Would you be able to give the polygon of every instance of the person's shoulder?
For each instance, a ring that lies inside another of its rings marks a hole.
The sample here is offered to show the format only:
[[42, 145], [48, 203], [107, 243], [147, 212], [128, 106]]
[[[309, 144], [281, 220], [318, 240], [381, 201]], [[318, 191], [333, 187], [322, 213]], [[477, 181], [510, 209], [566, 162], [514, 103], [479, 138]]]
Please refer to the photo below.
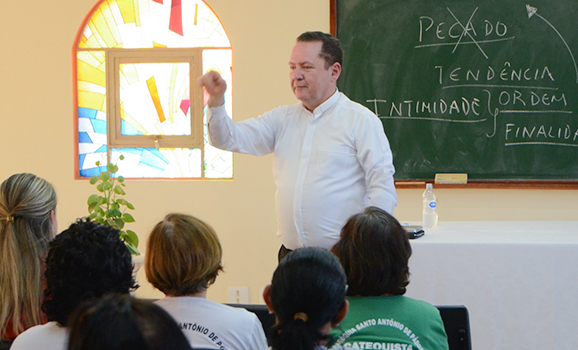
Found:
[[284, 117], [292, 115], [298, 115], [304, 109], [301, 103], [294, 103], [296, 104], [286, 105], [282, 105], [274, 108], [266, 112], [259, 117], [261, 117], [268, 116], [266, 117], [276, 116], [280, 117]]
[[440, 313], [437, 307], [425, 301], [414, 299], [409, 297], [403, 296], [402, 299], [408, 309], [410, 307], [415, 310], [417, 310], [421, 313], [425, 315], [434, 315], [439, 317]]
[[68, 328], [59, 326], [56, 322], [49, 322], [45, 324], [32, 327], [19, 335], [14, 341], [10, 349], [13, 350], [40, 349], [53, 350], [61, 350], [65, 347], [68, 337]]
[[340, 96], [338, 102], [342, 107], [347, 109], [357, 114], [361, 117], [366, 117], [375, 118], [376, 116], [369, 108], [355, 101], [351, 100], [348, 96], [341, 92], [340, 91]]

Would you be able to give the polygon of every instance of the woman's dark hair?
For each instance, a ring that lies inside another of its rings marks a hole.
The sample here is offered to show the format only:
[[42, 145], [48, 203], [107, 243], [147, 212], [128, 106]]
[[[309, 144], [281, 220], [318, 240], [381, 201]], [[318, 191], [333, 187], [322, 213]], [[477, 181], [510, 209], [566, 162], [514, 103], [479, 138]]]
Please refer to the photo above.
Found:
[[190, 344], [174, 319], [164, 310], [151, 302], [135, 299], [125, 294], [112, 294], [95, 301], [91, 301], [81, 305], [73, 314], [70, 319], [70, 334], [68, 346], [68, 350], [162, 350], [166, 349], [177, 350], [191, 350]]
[[320, 248], [309, 247], [298, 249], [287, 255], [280, 263], [274, 273], [270, 289], [272, 306], [278, 322], [273, 326], [271, 334], [272, 350], [313, 350], [319, 343], [328, 337], [321, 333], [321, 328], [329, 322], [337, 322], [336, 317], [345, 302], [346, 278], [342, 268], [335, 256], [328, 251]]
[[409, 283], [409, 272], [408, 261], [412, 253], [411, 247], [405, 231], [397, 220], [385, 211], [376, 207], [368, 207], [363, 212], [350, 217], [341, 232], [340, 238], [331, 251], [339, 258], [347, 276], [348, 289], [347, 296], [378, 296], [386, 294], [397, 295], [403, 295], [406, 291], [406, 287]]
[[79, 220], [55, 237], [49, 245], [48, 255], [46, 261], [46, 287], [44, 293], [45, 299], [42, 306], [49, 321], [57, 321], [60, 325], [65, 326], [71, 313], [83, 302], [92, 298], [97, 298], [109, 293], [122, 293], [127, 294], [137, 287], [133, 274], [132, 258], [128, 249], [120, 239], [118, 230], [94, 222], [83, 220]]

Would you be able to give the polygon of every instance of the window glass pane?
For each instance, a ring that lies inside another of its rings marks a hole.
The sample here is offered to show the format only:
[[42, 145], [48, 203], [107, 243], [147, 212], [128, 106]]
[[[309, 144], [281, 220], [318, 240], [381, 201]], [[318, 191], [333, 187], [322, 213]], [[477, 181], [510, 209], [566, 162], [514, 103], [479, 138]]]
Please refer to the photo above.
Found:
[[[116, 1], [105, 1], [95, 10], [84, 29], [79, 41], [79, 48], [141, 48], [166, 47], [170, 48], [185, 47], [231, 47], [228, 38], [219, 20], [210, 8], [202, 0], [182, 0], [164, 1], [142, 0], [130, 0]], [[180, 6], [172, 6], [172, 2], [180, 2]]]
[[[118, 174], [128, 178], [199, 178], [201, 177], [201, 149], [163, 148], [158, 150], [154, 148], [123, 148], [121, 149], [111, 149], [111, 162], [117, 164], [119, 168]], [[121, 154], [125, 157], [122, 161], [117, 161]]]
[[[206, 125], [206, 117], [208, 96], [205, 91], [204, 101], [205, 139], [205, 177], [210, 178], [232, 178], [233, 174], [233, 166], [232, 153], [215, 148], [208, 144], [208, 135]], [[207, 49], [203, 51], [203, 73], [214, 70], [220, 73], [223, 78], [226, 82], [228, 86], [225, 97], [225, 107], [229, 116], [232, 116], [232, 52], [230, 49], [216, 50]]]
[[107, 137], [106, 104], [106, 87], [105, 64], [105, 56], [104, 51], [81, 51], [77, 53], [77, 90], [78, 132], [79, 176], [90, 177], [101, 172], [94, 164], [98, 161], [106, 165]]
[[121, 134], [126, 135], [191, 135], [190, 104], [190, 96], [189, 91], [190, 83], [189, 62], [180, 62], [178, 63], [152, 63], [120, 64], [119, 68], [120, 74], [120, 95], [122, 120], [121, 125]]

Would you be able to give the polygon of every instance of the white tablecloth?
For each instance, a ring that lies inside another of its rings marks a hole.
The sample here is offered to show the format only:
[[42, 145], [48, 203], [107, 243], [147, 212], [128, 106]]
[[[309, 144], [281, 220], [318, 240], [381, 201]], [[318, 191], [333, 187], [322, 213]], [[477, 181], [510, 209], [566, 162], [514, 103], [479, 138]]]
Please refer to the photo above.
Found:
[[436, 229], [426, 229], [425, 236], [412, 241], [413, 254], [409, 261], [411, 278], [406, 296], [423, 300], [435, 305], [465, 305], [469, 310], [473, 350], [493, 350], [518, 349], [522, 350], [547, 349], [578, 349], [578, 222], [440, 222]]

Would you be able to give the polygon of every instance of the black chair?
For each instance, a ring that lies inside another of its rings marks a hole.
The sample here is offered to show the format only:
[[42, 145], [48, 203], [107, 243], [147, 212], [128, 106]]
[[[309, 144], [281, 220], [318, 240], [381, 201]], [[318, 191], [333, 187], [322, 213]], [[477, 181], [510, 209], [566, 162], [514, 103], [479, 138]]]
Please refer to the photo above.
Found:
[[[437, 306], [444, 324], [444, 327], [448, 338], [449, 350], [471, 350], [471, 341], [468, 309], [464, 306]], [[275, 321], [274, 315], [270, 313], [266, 305], [256, 304], [227, 304], [231, 306], [244, 308], [251, 312], [255, 313], [261, 322], [266, 335], [269, 336], [269, 332]]]
[[449, 350], [472, 350], [468, 309], [464, 306], [436, 306], [440, 312], [441, 317], [444, 323], [444, 327], [448, 338]]
[[12, 342], [13, 341], [9, 341], [0, 339], [0, 350], [6, 350], [10, 349]]

